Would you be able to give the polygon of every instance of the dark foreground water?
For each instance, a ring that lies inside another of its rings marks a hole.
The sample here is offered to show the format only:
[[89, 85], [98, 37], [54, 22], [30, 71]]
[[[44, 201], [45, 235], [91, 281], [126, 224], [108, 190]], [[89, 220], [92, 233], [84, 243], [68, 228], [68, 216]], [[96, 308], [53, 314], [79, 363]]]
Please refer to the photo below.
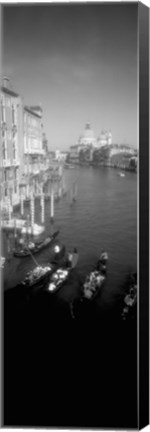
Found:
[[[137, 374], [136, 359], [136, 318], [126, 323], [122, 322], [120, 316], [121, 299], [124, 293], [124, 282], [127, 272], [136, 269], [137, 255], [137, 227], [136, 220], [137, 214], [136, 205], [137, 176], [128, 172], [124, 178], [118, 177], [118, 171], [109, 169], [78, 168], [66, 171], [66, 185], [69, 191], [75, 179], [78, 184], [77, 202], [70, 207], [70, 193], [55, 205], [55, 226], [50, 228], [49, 213], [50, 204], [46, 202], [46, 234], [51, 229], [60, 228], [60, 242], [65, 244], [68, 250], [76, 246], [79, 252], [79, 263], [70, 280], [54, 297], [45, 296], [42, 291], [38, 292], [29, 299], [12, 289], [25, 275], [27, 270], [35, 266], [31, 259], [20, 260], [14, 259], [6, 264], [4, 276], [5, 293], [4, 355], [4, 389], [5, 425], [49, 426], [115, 428], [137, 427], [137, 412], [136, 407], [137, 397], [136, 378]], [[105, 248], [109, 255], [109, 261], [107, 281], [96, 301], [75, 314], [76, 318], [72, 319], [69, 306], [71, 300], [76, 300], [80, 296], [82, 283], [86, 274], [92, 267], [99, 255], [101, 248]], [[47, 249], [36, 257], [40, 264], [50, 261], [53, 250]], [[40, 205], [36, 202], [36, 221], [40, 221]], [[7, 249], [7, 240], [5, 236], [4, 249]]]

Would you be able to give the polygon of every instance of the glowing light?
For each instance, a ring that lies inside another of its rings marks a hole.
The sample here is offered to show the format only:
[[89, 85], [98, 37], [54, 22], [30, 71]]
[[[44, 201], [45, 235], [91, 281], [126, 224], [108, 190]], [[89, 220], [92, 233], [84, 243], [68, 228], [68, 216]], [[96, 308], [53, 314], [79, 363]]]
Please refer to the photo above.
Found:
[[60, 252], [60, 248], [57, 244], [54, 248], [54, 250], [57, 254], [58, 253]]
[[48, 288], [48, 291], [54, 291], [54, 290], [56, 287], [54, 283], [51, 283]]

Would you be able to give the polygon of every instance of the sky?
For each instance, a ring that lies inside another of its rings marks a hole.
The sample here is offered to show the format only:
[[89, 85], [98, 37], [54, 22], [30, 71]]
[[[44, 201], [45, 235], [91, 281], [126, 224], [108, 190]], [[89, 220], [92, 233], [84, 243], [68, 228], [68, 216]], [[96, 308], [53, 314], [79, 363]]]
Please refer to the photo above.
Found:
[[10, 78], [11, 88], [22, 96], [26, 105], [42, 104], [43, 112], [43, 124], [48, 139], [49, 149], [69, 150], [69, 146], [76, 144], [79, 137], [83, 132], [85, 123], [90, 123], [97, 138], [103, 129], [112, 131], [113, 143], [124, 143], [137, 147], [137, 25], [137, 3], [119, 4], [98, 3], [90, 4], [55, 4], [37, 4], [3, 5], [3, 72]]

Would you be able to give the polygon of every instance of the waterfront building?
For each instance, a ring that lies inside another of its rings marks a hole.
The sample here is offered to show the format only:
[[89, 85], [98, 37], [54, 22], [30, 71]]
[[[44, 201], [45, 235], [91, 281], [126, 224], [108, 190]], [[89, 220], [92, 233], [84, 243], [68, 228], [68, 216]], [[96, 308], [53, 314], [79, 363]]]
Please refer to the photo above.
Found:
[[90, 146], [95, 147], [97, 143], [96, 140], [95, 135], [92, 129], [91, 128], [90, 123], [87, 123], [85, 126], [85, 128], [83, 132], [83, 134], [81, 134], [77, 143], [77, 145], [82, 146]]
[[48, 146], [48, 142], [45, 132], [43, 132], [42, 135], [42, 143], [43, 155], [41, 159], [42, 159], [41, 168], [42, 172], [47, 171], [47, 170], [49, 167], [49, 160], [48, 155], [49, 151]]
[[69, 159], [71, 162], [78, 163], [80, 159], [80, 155], [83, 155], [88, 153], [88, 160], [92, 160], [92, 150], [95, 146], [96, 148], [97, 142], [94, 133], [89, 123], [88, 122], [85, 126], [83, 133], [80, 135], [78, 140], [76, 144], [71, 146], [70, 149], [69, 155]]
[[46, 136], [43, 131], [43, 112], [41, 106], [24, 106], [23, 113], [23, 122], [24, 144], [24, 180], [22, 183], [22, 191], [23, 195], [29, 195], [31, 190], [35, 192], [40, 193], [41, 189], [41, 184], [43, 183], [43, 179], [41, 175], [48, 167], [48, 161], [46, 156], [48, 148], [48, 144], [46, 138]]
[[49, 168], [48, 143], [46, 136], [43, 130], [43, 112], [41, 106], [24, 106], [22, 97], [13, 90], [7, 77], [4, 77], [1, 89], [1, 108], [0, 112], [1, 130], [1, 145], [0, 186], [0, 192], [1, 208], [8, 208], [8, 204], [13, 206], [19, 203], [22, 197], [28, 197], [31, 191], [39, 193], [44, 180], [44, 172]]
[[79, 155], [81, 150], [84, 149], [85, 149], [85, 145], [83, 144], [75, 144], [77, 145], [72, 145], [70, 148], [69, 157], [69, 161], [72, 162], [77, 163], [79, 160]]
[[3, 80], [3, 85], [1, 88], [1, 202], [5, 204], [10, 200], [12, 205], [18, 199], [19, 189], [19, 184], [21, 176], [20, 166], [22, 158], [22, 150], [23, 152], [22, 143], [23, 138], [22, 131], [22, 100], [20, 96], [10, 88], [9, 79], [5, 77]]
[[133, 155], [134, 155], [134, 149], [127, 145], [121, 145], [123, 144], [117, 145], [119, 144], [114, 144], [110, 146], [110, 157], [114, 156], [115, 155], [123, 153], [123, 154], [128, 155], [129, 153], [130, 157]]
[[138, 160], [137, 156], [132, 156], [129, 161], [129, 165], [130, 169], [136, 172], [137, 172], [138, 166]]
[[42, 158], [44, 155], [42, 129], [42, 109], [39, 107], [31, 107], [25, 106], [24, 109], [23, 122], [24, 120], [24, 172], [27, 176], [31, 175], [35, 175], [40, 173], [42, 166]]
[[66, 161], [67, 155], [68, 153], [63, 151], [57, 150], [55, 152], [55, 160], [56, 160], [60, 162], [65, 162]]
[[80, 136], [76, 144], [71, 146], [70, 149], [70, 155], [69, 160], [72, 162], [92, 162], [93, 156], [93, 152], [95, 152], [97, 148], [98, 149], [105, 146], [110, 146], [111, 148], [112, 142], [112, 136], [111, 131], [107, 132], [102, 132], [100, 136], [96, 139], [95, 135], [91, 127], [90, 123], [87, 123], [83, 132]]
[[108, 131], [102, 131], [100, 135], [97, 140], [97, 146], [100, 147], [107, 145], [111, 145], [112, 143], [112, 136], [111, 131], [107, 132]]
[[46, 135], [46, 134], [44, 131], [42, 134], [42, 146], [45, 154], [48, 154], [48, 141]]

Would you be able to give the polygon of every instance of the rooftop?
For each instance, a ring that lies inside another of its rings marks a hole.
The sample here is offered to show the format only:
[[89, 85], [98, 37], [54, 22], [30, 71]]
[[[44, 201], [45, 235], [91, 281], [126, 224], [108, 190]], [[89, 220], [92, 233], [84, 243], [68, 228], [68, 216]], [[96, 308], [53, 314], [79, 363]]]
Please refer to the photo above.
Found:
[[41, 118], [41, 114], [37, 112], [37, 111], [32, 108], [34, 107], [24, 106], [24, 110], [33, 115], [39, 118]]
[[10, 89], [3, 86], [1, 88], [2, 92], [3, 92], [11, 96], [15, 97], [19, 97], [19, 95], [15, 92]]

